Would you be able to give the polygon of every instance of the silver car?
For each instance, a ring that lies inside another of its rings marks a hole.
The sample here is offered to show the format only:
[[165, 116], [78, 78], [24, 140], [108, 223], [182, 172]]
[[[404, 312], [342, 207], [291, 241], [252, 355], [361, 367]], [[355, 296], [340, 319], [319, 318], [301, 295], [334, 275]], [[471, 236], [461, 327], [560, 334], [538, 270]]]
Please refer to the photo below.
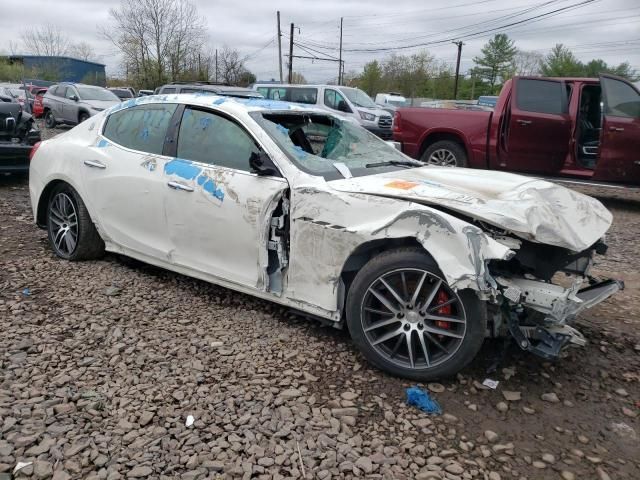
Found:
[[45, 123], [48, 128], [55, 128], [57, 124], [75, 125], [112, 106], [120, 103], [120, 99], [112, 92], [104, 88], [90, 85], [71, 83], [60, 83], [49, 88], [43, 99]]

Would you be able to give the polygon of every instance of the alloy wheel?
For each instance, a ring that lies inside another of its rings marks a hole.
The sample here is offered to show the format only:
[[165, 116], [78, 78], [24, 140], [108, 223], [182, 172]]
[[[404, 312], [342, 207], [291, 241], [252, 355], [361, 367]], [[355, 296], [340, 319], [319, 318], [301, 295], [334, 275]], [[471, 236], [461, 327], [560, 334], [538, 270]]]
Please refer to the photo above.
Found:
[[450, 150], [444, 149], [438, 149], [431, 153], [427, 161], [428, 164], [433, 165], [445, 166], [449, 166], [453, 167], [457, 165], [456, 156]]
[[444, 363], [455, 355], [463, 341], [467, 330], [467, 319], [462, 300], [439, 276], [426, 270], [418, 269], [399, 269], [381, 275], [368, 288], [361, 304], [361, 320], [366, 339], [376, 352], [386, 360], [402, 368], [419, 369], [428, 369]]
[[73, 254], [76, 248], [78, 239], [78, 221], [76, 209], [73, 202], [70, 197], [66, 192], [59, 192], [53, 199], [50, 205], [49, 212], [49, 218], [51, 233], [51, 237], [54, 248], [64, 257], [68, 257]]

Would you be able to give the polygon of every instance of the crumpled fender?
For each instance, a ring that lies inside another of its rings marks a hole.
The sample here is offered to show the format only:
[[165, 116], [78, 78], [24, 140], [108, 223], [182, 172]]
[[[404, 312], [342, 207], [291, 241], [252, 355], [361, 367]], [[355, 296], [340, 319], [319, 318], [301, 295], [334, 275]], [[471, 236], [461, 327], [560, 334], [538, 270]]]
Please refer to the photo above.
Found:
[[515, 252], [485, 234], [481, 229], [448, 214], [427, 206], [401, 200], [356, 193], [330, 192], [317, 185], [310, 185], [292, 188], [291, 235], [290, 241], [291, 261], [289, 269], [287, 294], [296, 299], [334, 312], [340, 309], [338, 302], [340, 277], [348, 257], [362, 244], [378, 239], [415, 238], [435, 260], [448, 283], [455, 289], [471, 288], [484, 295], [495, 292], [496, 284], [485, 269], [487, 261], [493, 259], [509, 259]]

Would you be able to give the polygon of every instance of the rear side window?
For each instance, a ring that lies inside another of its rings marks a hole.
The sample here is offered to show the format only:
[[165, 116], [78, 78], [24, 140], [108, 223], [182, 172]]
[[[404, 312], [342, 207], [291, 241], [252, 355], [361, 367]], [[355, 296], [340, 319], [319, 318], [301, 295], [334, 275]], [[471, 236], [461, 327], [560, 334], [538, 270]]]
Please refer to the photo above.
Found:
[[117, 144], [127, 148], [155, 154], [162, 154], [164, 142], [171, 117], [177, 108], [177, 104], [166, 104], [146, 104], [118, 111], [110, 115], [102, 135]]
[[524, 111], [551, 114], [562, 114], [567, 112], [567, 92], [561, 82], [529, 79], [518, 79], [516, 87], [516, 104], [519, 109]]
[[270, 88], [268, 94], [269, 95], [265, 95], [266, 98], [276, 100], [284, 100], [286, 99], [287, 89], [283, 88]]
[[249, 159], [252, 153], [261, 151], [252, 138], [244, 129], [234, 122], [226, 118], [208, 111], [187, 108], [184, 112], [179, 132], [177, 150], [177, 157], [188, 160], [246, 171], [250, 171]]
[[260, 94], [261, 93], [266, 99], [268, 96], [269, 89], [266, 87], [258, 87], [257, 90]]
[[603, 81], [606, 103], [606, 115], [631, 118], [640, 118], [640, 96], [636, 90], [623, 81], [607, 78]]
[[317, 89], [313, 88], [291, 88], [290, 93], [290, 101], [293, 102], [307, 104], [316, 104], [317, 100]]
[[163, 88], [160, 93], [165, 94], [171, 93], [175, 93], [176, 91], [177, 90], [173, 87], [165, 87], [167, 88]]

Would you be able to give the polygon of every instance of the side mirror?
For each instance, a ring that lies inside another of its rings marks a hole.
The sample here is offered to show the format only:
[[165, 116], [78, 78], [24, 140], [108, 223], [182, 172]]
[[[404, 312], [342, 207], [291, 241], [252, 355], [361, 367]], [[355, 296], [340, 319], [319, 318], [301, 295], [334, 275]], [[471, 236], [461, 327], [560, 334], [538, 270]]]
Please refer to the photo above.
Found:
[[344, 112], [349, 113], [352, 111], [344, 100], [340, 100], [338, 104], [338, 110]]
[[255, 173], [260, 176], [280, 176], [280, 174], [274, 163], [266, 153], [262, 152], [257, 153], [253, 152], [250, 157], [249, 162], [251, 169], [252, 173]]
[[76, 102], [80, 101], [79, 100], [78, 96], [74, 95], [70, 96], [72, 97], [68, 97], [72, 100]]

